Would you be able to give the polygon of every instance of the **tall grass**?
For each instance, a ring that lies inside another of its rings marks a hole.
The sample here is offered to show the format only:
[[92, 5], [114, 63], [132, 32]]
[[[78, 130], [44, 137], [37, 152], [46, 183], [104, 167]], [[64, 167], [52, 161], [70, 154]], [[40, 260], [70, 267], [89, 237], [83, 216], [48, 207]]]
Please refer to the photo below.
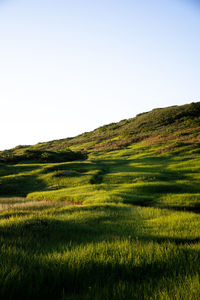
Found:
[[1, 299], [94, 299], [108, 299], [112, 297], [116, 299], [167, 299], [173, 298], [178, 299], [198, 299], [200, 286], [199, 281], [199, 271], [200, 247], [199, 230], [200, 220], [198, 216], [192, 213], [177, 213], [167, 210], [151, 208], [143, 208], [109, 204], [95, 206], [69, 207], [55, 208], [41, 211], [27, 210], [27, 214], [21, 214], [20, 210], [8, 216], [4, 212], [1, 216], [0, 226], [1, 258], [0, 281], [1, 287], [0, 291]]
[[92, 153], [87, 161], [57, 163], [1, 165], [0, 173], [0, 299], [139, 299], [199, 299], [200, 283], [199, 279], [200, 267], [200, 220], [199, 216], [200, 200], [199, 172], [200, 158], [198, 154], [180, 147], [183, 151], [177, 156], [172, 152], [159, 152], [162, 146], [141, 142], [119, 151]]

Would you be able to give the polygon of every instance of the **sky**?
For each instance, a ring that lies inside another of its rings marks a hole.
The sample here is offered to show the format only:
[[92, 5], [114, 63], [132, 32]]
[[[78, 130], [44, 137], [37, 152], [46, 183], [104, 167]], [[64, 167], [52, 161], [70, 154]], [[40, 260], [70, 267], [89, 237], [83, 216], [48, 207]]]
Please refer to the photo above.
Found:
[[19, 145], [24, 145], [74, 136], [106, 124], [133, 117], [137, 114], [156, 108], [183, 104], [200, 101], [200, 1], [189, 0], [71, 0], [0, 0], [0, 151]]

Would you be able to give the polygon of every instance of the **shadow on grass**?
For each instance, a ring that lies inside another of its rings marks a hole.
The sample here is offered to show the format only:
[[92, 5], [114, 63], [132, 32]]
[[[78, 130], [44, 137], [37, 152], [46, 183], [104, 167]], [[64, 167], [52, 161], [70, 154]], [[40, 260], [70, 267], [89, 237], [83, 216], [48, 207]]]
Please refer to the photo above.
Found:
[[[95, 293], [95, 297], [90, 299], [102, 299], [103, 289], [107, 288], [106, 295], [115, 299], [142, 299], [145, 296], [150, 298], [157, 290], [158, 286], [163, 284], [162, 282], [163, 278], [165, 282], [176, 281], [177, 277], [184, 279], [185, 276], [192, 276], [198, 274], [198, 269], [195, 264], [200, 257], [199, 251], [189, 251], [179, 252], [179, 255], [171, 254], [170, 258], [163, 261], [156, 260], [149, 263], [144, 262], [137, 266], [130, 263], [122, 263], [116, 262], [115, 264], [108, 262], [104, 263], [88, 259], [87, 266], [83, 264], [74, 266], [67, 262], [60, 262], [49, 259], [45, 261], [38, 257], [29, 258], [28, 256], [24, 256], [20, 261], [16, 262], [13, 254], [7, 254], [7, 259], [11, 262], [15, 262], [15, 267], [18, 272], [13, 272], [1, 287], [0, 295], [5, 299], [60, 299], [64, 295], [69, 297], [73, 295], [79, 297], [78, 299], [84, 299], [82, 294], [86, 293], [91, 296]], [[128, 295], [124, 296], [124, 291], [119, 289], [113, 296], [113, 287], [116, 287], [119, 282], [124, 282], [131, 285], [130, 292], [136, 297], [132, 298], [127, 298]], [[191, 264], [188, 266], [183, 266], [183, 261], [180, 260], [184, 257], [184, 261]], [[145, 290], [145, 285], [151, 285], [150, 289]], [[139, 287], [142, 285], [144, 289], [143, 293]], [[8, 273], [11, 266], [9, 265], [6, 269]], [[111, 299], [106, 297], [105, 299]]]
[[[142, 206], [155, 206], [177, 210], [185, 210], [198, 212], [199, 208], [195, 207], [193, 208], [177, 204], [166, 206], [163, 202], [163, 207], [161, 197], [166, 194], [196, 193], [200, 193], [200, 185], [187, 176], [187, 173], [169, 170], [169, 168], [174, 158], [166, 157], [168, 158], [153, 156], [135, 159], [115, 159], [93, 160], [90, 162], [78, 162], [64, 163], [43, 167], [40, 173], [58, 172], [54, 176], [60, 177], [64, 176], [71, 177], [84, 177], [88, 171], [97, 171], [94, 175], [91, 176], [90, 183], [94, 185], [101, 185], [101, 183], [108, 186], [113, 183], [119, 186], [122, 183], [135, 184], [134, 189], [133, 187], [127, 188], [123, 192], [123, 185], [122, 187], [122, 191], [117, 190], [115, 195], [120, 197], [124, 203], [134, 204]], [[33, 175], [29, 175], [17, 176], [17, 173], [15, 177], [7, 178], [2, 177], [0, 181], [0, 196], [25, 196], [29, 193], [44, 190], [48, 187], [45, 182]], [[14, 172], [30, 171], [41, 167], [40, 165], [24, 166], [17, 166], [9, 166], [12, 170]], [[109, 173], [112, 182], [107, 182], [108, 178], [106, 177]], [[131, 174], [123, 177], [123, 173], [130, 173]], [[119, 173], [121, 173], [123, 178], [120, 178]], [[111, 178], [115, 176], [117, 178]]]
[[[89, 243], [97, 243], [105, 241], [109, 242], [127, 239], [130, 241], [138, 241], [164, 243], [173, 243], [178, 245], [183, 244], [194, 244], [200, 242], [200, 238], [180, 238], [152, 235], [151, 234], [145, 235], [141, 232], [144, 224], [142, 217], [136, 211], [134, 216], [130, 215], [131, 207], [126, 207], [110, 206], [108, 205], [101, 209], [99, 206], [93, 207], [87, 207], [64, 209], [59, 210], [55, 213], [53, 218], [44, 217], [25, 218], [29, 216], [29, 212], [21, 212], [9, 214], [5, 214], [5, 218], [16, 216], [18, 217], [23, 216], [25, 219], [19, 222], [0, 226], [0, 237], [12, 244], [18, 247], [25, 249], [30, 252], [40, 250], [47, 251], [49, 253], [63, 249], [63, 246], [72, 247], [83, 246]], [[80, 214], [80, 218], [65, 220], [59, 219], [59, 216], [67, 214], [69, 216], [74, 213], [79, 213], [87, 213], [85, 218]], [[20, 243], [18, 244], [19, 239], [20, 239]]]
[[[107, 296], [111, 297], [115, 286], [120, 282], [132, 285], [131, 294], [138, 296], [132, 299], [143, 299], [139, 286], [151, 285], [151, 289], [144, 291], [144, 295], [150, 297], [157, 289], [159, 283], [164, 277], [165, 281], [172, 281], [182, 276], [192, 276], [199, 272], [200, 251], [190, 249], [172, 248], [170, 244], [181, 245], [199, 243], [200, 239], [193, 239], [171, 238], [160, 236], [143, 236], [134, 226], [128, 231], [126, 224], [117, 223], [119, 215], [113, 216], [102, 216], [96, 217], [92, 216], [85, 221], [62, 220], [36, 219], [28, 220], [20, 224], [0, 227], [0, 239], [4, 246], [0, 251], [4, 268], [0, 270], [0, 280], [1, 286], [0, 293], [1, 299], [60, 299], [63, 295], [68, 296], [73, 295], [81, 298], [83, 294], [99, 293], [99, 298], [87, 298], [91, 299], [102, 299], [102, 291], [106, 288]], [[116, 237], [127, 242], [120, 247], [115, 249], [93, 248], [92, 252], [81, 253], [90, 243], [94, 246], [104, 241], [115, 241]], [[160, 256], [156, 256], [155, 247], [158, 242], [168, 254], [161, 261]], [[123, 297], [123, 290], [118, 289], [117, 299], [131, 299]], [[141, 263], [135, 263], [134, 255], [138, 255], [138, 250], [141, 256]], [[72, 252], [65, 259], [65, 253], [67, 249]], [[120, 210], [107, 207], [114, 213]], [[132, 240], [128, 238], [132, 232]], [[143, 222], [139, 218], [137, 222]], [[149, 248], [145, 249], [145, 243]], [[101, 255], [105, 256], [102, 261]], [[126, 208], [128, 214], [129, 209]]]
[[[57, 212], [54, 219], [40, 218], [27, 219], [16, 224], [9, 224], [0, 227], [0, 237], [16, 242], [19, 236], [23, 240], [25, 248], [32, 252], [33, 247], [38, 241], [42, 241], [43, 249], [54, 252], [54, 250], [58, 249], [61, 244], [66, 244], [66, 245], [72, 241], [76, 246], [91, 242], [98, 242], [106, 240], [111, 240], [117, 236], [119, 238], [123, 238], [127, 237], [131, 234], [137, 235], [137, 227], [125, 230], [119, 221], [119, 217], [122, 218], [122, 213], [125, 214], [124, 219], [130, 211], [131, 208], [125, 208], [108, 206], [101, 211], [101, 207], [97, 206], [92, 208], [88, 207], [75, 208], [76, 214], [79, 211], [91, 214], [90, 216], [87, 214], [87, 219], [82, 221], [81, 215], [79, 220], [61, 220], [55, 217], [66, 213], [69, 215], [75, 211], [72, 209], [62, 210]], [[97, 210], [97, 215], [95, 215]]]
[[0, 196], [20, 196], [24, 197], [29, 193], [41, 190], [45, 188], [46, 186], [45, 182], [37, 177], [36, 175], [25, 175], [17, 176], [13, 177], [9, 177], [1, 178], [0, 181]]
[[57, 164], [53, 166], [48, 166], [44, 168], [41, 172], [43, 174], [50, 173], [48, 172], [63, 171], [75, 171], [79, 173], [89, 172], [87, 171], [92, 170], [94, 170], [96, 166], [90, 163], [84, 162], [86, 163], [76, 162], [72, 163], [66, 162], [68, 163]]
[[[172, 238], [163, 236], [143, 235], [138, 224], [143, 226], [143, 222], [139, 215], [135, 217], [135, 226], [128, 226], [128, 219], [131, 207], [126, 208], [107, 206], [107, 211], [111, 215], [95, 214], [95, 207], [81, 207], [80, 211], [89, 211], [87, 219], [81, 218], [65, 220], [59, 219], [61, 214], [65, 213], [64, 209], [54, 214], [53, 219], [46, 217], [27, 219], [16, 224], [11, 223], [0, 227], [0, 241], [2, 246], [0, 250], [2, 266], [0, 270], [0, 299], [58, 299], [63, 296], [67, 299], [83, 299], [84, 294], [89, 299], [137, 299], [150, 298], [157, 290], [159, 286], [166, 288], [166, 282], [175, 281], [179, 278], [190, 277], [199, 273], [200, 251], [189, 248], [182, 249], [181, 246], [193, 245], [200, 242], [200, 238]], [[199, 192], [200, 188], [195, 184], [177, 186], [175, 180], [188, 179], [186, 174], [166, 170], [170, 163], [169, 159], [165, 160], [153, 158], [149, 159], [125, 160], [113, 160], [93, 161], [93, 165], [74, 163], [69, 165], [77, 172], [93, 168], [100, 171], [102, 168], [108, 172], [140, 172], [159, 173], [163, 176], [158, 179], [172, 182], [172, 186], [168, 187], [164, 184], [158, 188], [151, 185], [137, 190], [138, 194], [134, 195], [132, 189], [120, 194], [124, 202], [133, 203], [143, 206], [150, 206], [154, 207], [158, 204], [160, 195], [167, 193]], [[34, 176], [23, 176], [22, 181], [4, 181], [5, 193], [18, 194], [23, 189], [23, 194], [45, 188], [45, 184]], [[103, 242], [127, 241], [122, 251], [120, 247], [116, 250], [100, 248], [99, 253], [97, 245]], [[113, 297], [113, 288], [120, 282], [124, 282], [130, 287], [125, 296], [123, 291], [118, 285], [118, 290]], [[165, 250], [167, 254], [162, 260], [156, 256], [156, 244]], [[140, 263], [134, 263], [134, 254], [137, 249], [144, 258]], [[81, 250], [91, 244], [95, 249], [87, 252], [81, 258]], [[134, 167], [134, 163], [141, 163], [151, 165], [152, 167]], [[56, 171], [56, 167], [48, 167], [46, 172]], [[72, 251], [66, 260], [65, 251]], [[170, 208], [180, 210], [184, 207], [174, 206]], [[100, 174], [102, 183], [106, 173]], [[148, 259], [149, 253], [145, 251], [151, 251], [152, 257]], [[145, 286], [151, 285], [151, 289], [145, 290]], [[65, 210], [70, 215], [74, 210]], [[102, 210], [97, 206], [97, 213]], [[104, 252], [104, 260], [100, 259]], [[163, 278], [165, 286], [161, 286]], [[149, 245], [147, 250], [145, 250], [145, 245]], [[64, 171], [67, 165], [63, 164]], [[76, 255], [72, 256], [75, 250]]]
[[[173, 160], [169, 158], [164, 158], [151, 156], [151, 157], [144, 158], [138, 159], [127, 159], [97, 160], [92, 160], [93, 164], [96, 164], [96, 168], [103, 167], [108, 170], [111, 174], [121, 172], [133, 172], [144, 173], [144, 172], [148, 173], [153, 176], [155, 173], [155, 179], [159, 179], [164, 181], [167, 180], [165, 181], [171, 180], [169, 181], [177, 180], [188, 179], [187, 175], [182, 172], [183, 173], [181, 173], [177, 171], [168, 170], [168, 168]], [[136, 164], [140, 164], [139, 166]]]
[[[133, 172], [132, 178], [130, 174], [128, 177], [123, 183], [133, 183], [138, 183], [140, 184], [127, 188], [123, 191], [117, 191], [115, 195], [120, 197], [124, 203], [133, 204], [141, 206], [147, 206], [165, 208], [177, 210], [189, 211], [197, 213], [200, 211], [198, 203], [197, 203], [192, 207], [182, 205], [174, 204], [170, 206], [170, 204], [166, 205], [160, 201], [163, 195], [168, 194], [180, 194], [189, 193], [194, 194], [200, 192], [200, 184], [196, 181], [192, 181], [190, 177], [187, 176], [187, 172], [168, 170], [174, 158], [168, 158], [150, 156], [152, 157], [127, 160], [123, 159], [103, 160], [96, 160], [92, 161], [96, 166], [100, 173], [99, 183], [106, 183], [106, 178], [104, 181], [104, 175], [110, 174], [117, 177], [119, 173]], [[106, 172], [100, 172], [103, 167]], [[120, 179], [115, 183], [120, 185]], [[136, 178], [134, 178], [136, 172]]]
[[12, 217], [23, 217], [31, 215], [31, 212], [24, 211], [26, 212], [21, 211], [15, 212], [13, 211], [7, 212], [8, 211], [0, 213], [0, 220], [4, 219], [8, 219]]
[[21, 165], [5, 164], [1, 164], [0, 172], [0, 176], [14, 175], [18, 173], [30, 172], [39, 169], [41, 169], [43, 166], [39, 164], [27, 165], [28, 164]]
[[192, 245], [200, 243], [200, 238], [188, 238], [174, 237], [170, 237], [155, 235], [151, 235], [147, 234], [149, 235], [140, 235], [138, 238], [139, 241], [146, 242], [152, 242], [160, 244], [166, 243], [170, 243], [174, 244], [178, 246], [179, 245]]

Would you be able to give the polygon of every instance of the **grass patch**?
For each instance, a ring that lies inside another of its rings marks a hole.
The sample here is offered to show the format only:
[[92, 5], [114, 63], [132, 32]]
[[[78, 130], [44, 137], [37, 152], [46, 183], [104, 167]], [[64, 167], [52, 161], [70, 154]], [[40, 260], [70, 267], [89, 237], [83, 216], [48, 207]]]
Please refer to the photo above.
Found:
[[200, 221], [199, 217], [191, 213], [177, 213], [167, 210], [151, 208], [143, 208], [109, 204], [78, 207], [66, 206], [37, 211], [29, 211], [29, 215], [14, 212], [5, 218], [0, 218], [1, 264], [0, 279], [1, 285], [0, 294], [2, 299], [16, 298], [27, 299], [47, 298], [52, 299], [99, 299], [112, 297], [119, 299], [159, 299], [163, 294], [166, 299], [178, 293], [180, 298], [184, 297], [188, 298], [192, 295], [193, 299], [197, 299], [199, 288], [199, 269], [200, 247], [199, 229]]

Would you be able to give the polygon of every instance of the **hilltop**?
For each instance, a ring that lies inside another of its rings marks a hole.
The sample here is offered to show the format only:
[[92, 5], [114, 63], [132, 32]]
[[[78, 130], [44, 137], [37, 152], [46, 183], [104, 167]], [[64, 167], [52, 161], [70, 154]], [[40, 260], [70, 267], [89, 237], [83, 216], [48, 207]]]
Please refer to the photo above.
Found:
[[[72, 151], [99, 152], [123, 149], [132, 144], [143, 141], [147, 141], [152, 144], [159, 143], [164, 145], [166, 141], [175, 140], [187, 146], [191, 143], [193, 145], [199, 146], [200, 118], [200, 102], [199, 102], [178, 106], [174, 106], [163, 108], [158, 108], [151, 111], [139, 114], [134, 118], [123, 120], [117, 123], [113, 123], [102, 126], [90, 132], [86, 132], [75, 137], [51, 141], [30, 146], [18, 146], [12, 149], [0, 152], [0, 155], [14, 154], [15, 155], [22, 155], [27, 151], [40, 151], [61, 152], [69, 151], [69, 147]], [[172, 144], [171, 149], [181, 145]]]

